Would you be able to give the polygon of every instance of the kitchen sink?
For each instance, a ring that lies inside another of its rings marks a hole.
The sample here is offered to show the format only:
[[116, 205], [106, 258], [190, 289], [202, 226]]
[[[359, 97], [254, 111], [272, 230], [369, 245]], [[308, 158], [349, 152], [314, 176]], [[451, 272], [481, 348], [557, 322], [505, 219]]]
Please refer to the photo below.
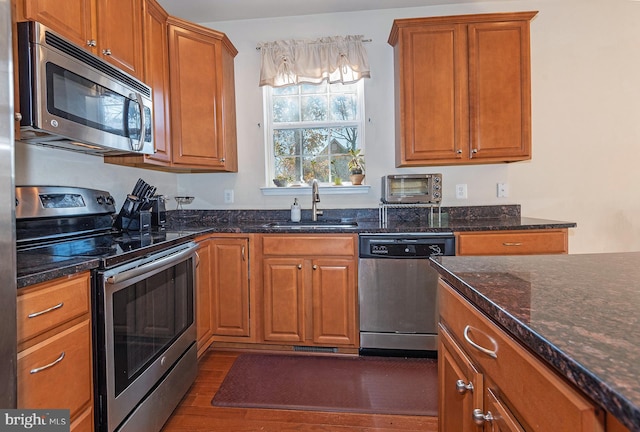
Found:
[[317, 221], [309, 221], [293, 222], [289, 221], [279, 222], [270, 222], [263, 225], [264, 228], [287, 229], [343, 229], [354, 228], [358, 226], [357, 222], [353, 221], [331, 220], [319, 220]]

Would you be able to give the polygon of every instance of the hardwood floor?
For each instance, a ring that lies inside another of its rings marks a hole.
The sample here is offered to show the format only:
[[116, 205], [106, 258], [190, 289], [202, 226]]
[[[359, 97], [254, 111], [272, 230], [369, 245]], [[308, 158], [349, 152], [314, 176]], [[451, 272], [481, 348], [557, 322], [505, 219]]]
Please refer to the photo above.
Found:
[[410, 431], [437, 432], [437, 418], [421, 416], [377, 415], [288, 410], [229, 408], [211, 406], [211, 400], [240, 352], [209, 350], [199, 362], [199, 372], [195, 382], [163, 428], [161, 432], [185, 432], [214, 431], [234, 432], [259, 431], [272, 432], [295, 431], [326, 431], [349, 432], [375, 431], [384, 432]]

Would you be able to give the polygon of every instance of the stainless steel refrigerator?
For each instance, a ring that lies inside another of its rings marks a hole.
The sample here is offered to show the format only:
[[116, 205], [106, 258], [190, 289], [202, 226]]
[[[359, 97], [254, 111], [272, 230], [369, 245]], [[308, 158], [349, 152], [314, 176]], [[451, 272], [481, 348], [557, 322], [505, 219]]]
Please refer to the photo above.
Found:
[[14, 137], [13, 68], [11, 34], [11, 13], [10, 0], [0, 0], [0, 409], [16, 408], [16, 343], [17, 339], [16, 326], [16, 263], [15, 240], [15, 212]]

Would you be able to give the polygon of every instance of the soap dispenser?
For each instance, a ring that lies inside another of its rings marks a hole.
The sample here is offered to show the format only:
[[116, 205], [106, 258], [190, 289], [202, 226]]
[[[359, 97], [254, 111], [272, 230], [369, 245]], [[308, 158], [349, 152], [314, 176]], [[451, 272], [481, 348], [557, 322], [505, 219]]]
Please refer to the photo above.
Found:
[[301, 218], [301, 211], [300, 206], [297, 201], [297, 198], [294, 198], [294, 202], [291, 206], [291, 221], [294, 222], [300, 222]]

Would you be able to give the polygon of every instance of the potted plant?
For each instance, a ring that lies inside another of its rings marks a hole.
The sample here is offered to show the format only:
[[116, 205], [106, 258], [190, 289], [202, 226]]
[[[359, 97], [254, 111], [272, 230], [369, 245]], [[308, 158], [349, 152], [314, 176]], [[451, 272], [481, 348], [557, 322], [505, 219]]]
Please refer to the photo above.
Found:
[[342, 179], [338, 173], [336, 166], [336, 161], [332, 159], [331, 164], [332, 177], [334, 185], [338, 186], [342, 185]]
[[291, 177], [281, 174], [272, 180], [277, 187], [284, 187], [291, 181]]
[[353, 185], [361, 185], [364, 178], [364, 155], [361, 154], [361, 149], [350, 149], [349, 152], [351, 158], [348, 163], [349, 172], [351, 181]]

